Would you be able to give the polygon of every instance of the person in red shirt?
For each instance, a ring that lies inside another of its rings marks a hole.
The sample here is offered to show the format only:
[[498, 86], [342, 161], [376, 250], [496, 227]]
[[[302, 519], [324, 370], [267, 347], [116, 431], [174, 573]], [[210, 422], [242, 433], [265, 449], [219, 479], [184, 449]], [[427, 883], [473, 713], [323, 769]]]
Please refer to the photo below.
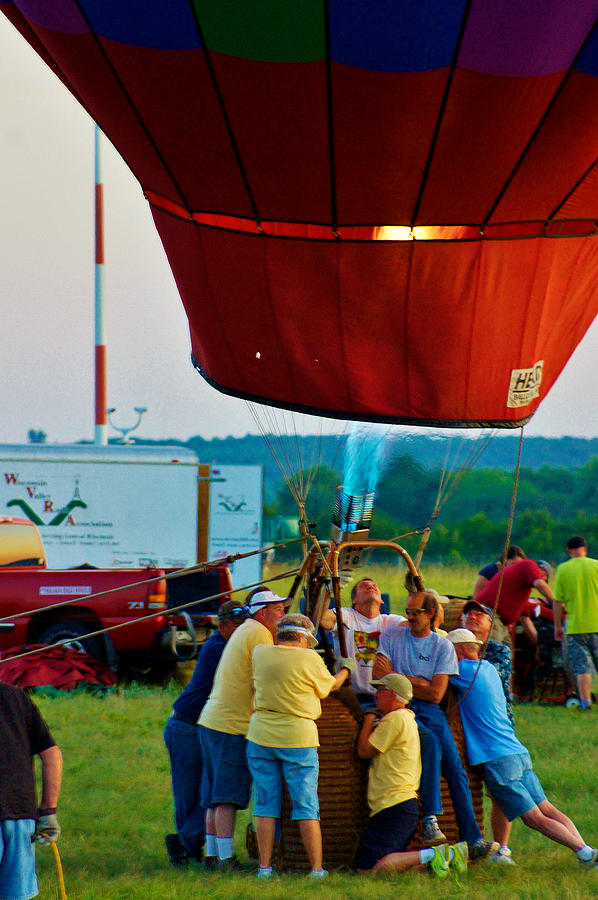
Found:
[[[493, 576], [476, 597], [478, 602], [492, 609], [496, 609], [504, 625], [508, 627], [513, 625], [523, 616], [524, 629], [534, 643], [537, 639], [535, 629], [528, 616], [528, 603], [532, 588], [537, 589], [550, 603], [554, 602], [554, 597], [548, 584], [549, 572], [547, 568], [541, 568], [534, 560], [514, 558], [505, 562], [504, 569]], [[533, 633], [529, 633], [526, 625], [528, 623]]]

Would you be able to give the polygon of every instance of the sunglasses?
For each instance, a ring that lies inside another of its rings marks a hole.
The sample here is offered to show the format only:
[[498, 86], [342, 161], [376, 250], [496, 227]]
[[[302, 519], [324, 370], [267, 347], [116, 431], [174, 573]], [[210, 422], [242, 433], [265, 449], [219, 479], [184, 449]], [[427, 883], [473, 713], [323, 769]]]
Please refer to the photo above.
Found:
[[416, 616], [420, 615], [425, 612], [425, 609], [421, 608], [407, 608], [405, 611], [408, 618], [410, 615], [415, 616]]

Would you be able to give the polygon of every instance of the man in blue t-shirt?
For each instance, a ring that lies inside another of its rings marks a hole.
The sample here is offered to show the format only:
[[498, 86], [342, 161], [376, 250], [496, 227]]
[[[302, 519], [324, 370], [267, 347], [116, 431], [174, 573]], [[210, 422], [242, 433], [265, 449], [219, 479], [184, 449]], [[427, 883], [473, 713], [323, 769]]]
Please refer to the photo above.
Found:
[[469, 629], [459, 628], [449, 633], [448, 640], [454, 645], [459, 663], [459, 673], [449, 679], [461, 695], [460, 709], [469, 761], [472, 765], [482, 765], [484, 781], [489, 792], [510, 822], [519, 816], [526, 825], [574, 851], [584, 867], [598, 868], [598, 851], [587, 845], [570, 819], [547, 800], [533, 768], [528, 751], [517, 738], [507, 715], [504, 694], [498, 673], [491, 664], [478, 658], [481, 643]]
[[165, 726], [164, 739], [170, 758], [175, 817], [177, 832], [166, 835], [165, 841], [171, 863], [176, 866], [186, 866], [190, 859], [201, 860], [205, 835], [205, 810], [199, 801], [203, 766], [197, 722], [212, 689], [215, 673], [227, 640], [247, 616], [246, 608], [233, 599], [222, 604], [218, 611], [218, 628], [203, 645], [190, 681], [174, 703], [172, 713]]
[[422, 591], [410, 595], [405, 608], [409, 627], [394, 626], [386, 630], [381, 637], [372, 675], [377, 680], [392, 671], [406, 675], [412, 684], [414, 697], [409, 706], [415, 714], [420, 736], [422, 760], [422, 775], [420, 787], [423, 821], [423, 840], [425, 844], [436, 843], [443, 838], [436, 817], [442, 813], [440, 790], [440, 777], [441, 771], [449, 786], [461, 839], [468, 843], [470, 859], [486, 857], [497, 846], [483, 840], [475, 815], [467, 776], [459, 755], [447, 718], [439, 705], [447, 689], [450, 676], [458, 672], [457, 658], [451, 643], [432, 630], [432, 623], [437, 611], [437, 600], [433, 593]]

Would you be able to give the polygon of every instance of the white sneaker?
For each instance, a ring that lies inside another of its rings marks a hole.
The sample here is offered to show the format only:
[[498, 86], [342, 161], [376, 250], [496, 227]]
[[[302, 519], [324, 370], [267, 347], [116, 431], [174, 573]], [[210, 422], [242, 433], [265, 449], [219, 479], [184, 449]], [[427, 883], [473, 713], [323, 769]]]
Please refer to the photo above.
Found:
[[491, 863], [497, 863], [511, 865], [516, 865], [515, 861], [512, 858], [511, 854], [511, 850], [507, 847], [508, 848], [500, 848], [493, 853], [490, 857], [488, 861]]

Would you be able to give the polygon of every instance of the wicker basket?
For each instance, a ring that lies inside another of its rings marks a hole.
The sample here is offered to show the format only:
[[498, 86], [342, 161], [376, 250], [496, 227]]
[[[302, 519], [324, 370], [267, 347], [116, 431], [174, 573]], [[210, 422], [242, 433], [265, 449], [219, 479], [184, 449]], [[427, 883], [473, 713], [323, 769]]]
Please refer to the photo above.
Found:
[[[320, 740], [319, 802], [323, 844], [323, 863], [328, 870], [353, 866], [356, 851], [369, 814], [367, 803], [367, 780], [368, 762], [358, 758], [356, 747], [359, 725], [344, 705], [333, 695], [322, 702], [322, 716], [317, 722]], [[281, 824], [281, 836], [278, 846], [278, 865], [280, 870], [309, 871], [309, 864], [301, 841], [297, 824], [290, 819], [290, 802], [285, 790]], [[444, 813], [439, 819], [439, 825], [451, 843], [459, 840], [457, 824], [447, 784], [441, 778], [441, 790]], [[471, 791], [476, 817], [481, 828], [483, 819], [481, 779], [475, 771], [468, 769]], [[447, 714], [461, 757], [465, 760], [464, 737], [456, 702]], [[422, 848], [420, 826], [411, 843], [410, 849]]]
[[444, 622], [441, 627], [448, 632], [456, 628], [461, 627], [461, 619], [463, 608], [467, 601], [465, 598], [451, 597], [448, 604], [445, 605], [444, 610]]

